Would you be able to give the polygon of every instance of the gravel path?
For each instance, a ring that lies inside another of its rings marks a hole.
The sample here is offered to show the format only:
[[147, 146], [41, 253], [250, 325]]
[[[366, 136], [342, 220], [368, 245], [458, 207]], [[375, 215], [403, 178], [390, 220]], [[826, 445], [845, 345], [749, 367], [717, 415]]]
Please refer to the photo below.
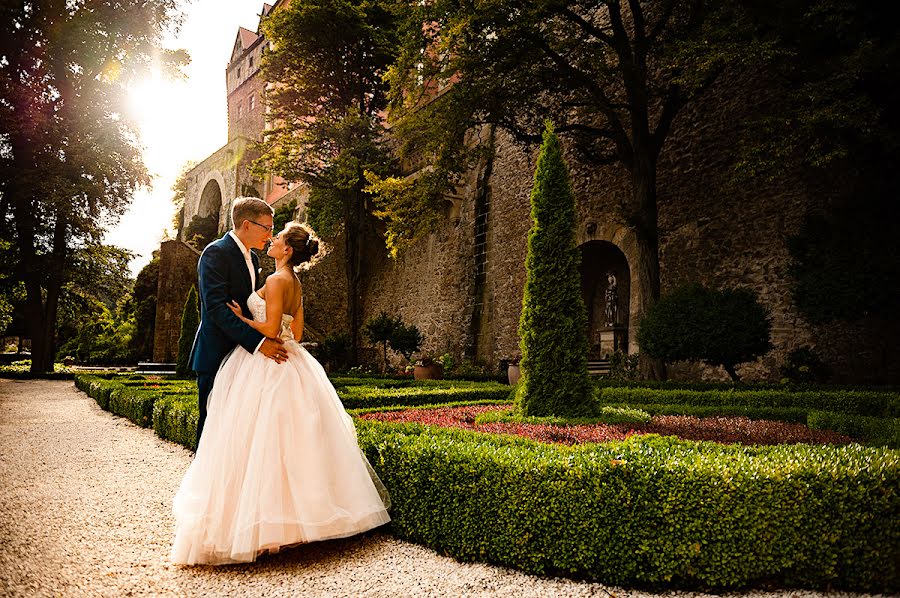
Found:
[[[614, 596], [620, 598], [647, 596], [639, 592], [563, 579], [540, 578], [503, 568], [479, 564], [462, 564], [427, 549], [376, 532], [353, 538], [301, 546], [246, 566], [185, 568], [171, 565], [166, 561], [173, 527], [170, 501], [192, 457], [190, 452], [103, 410], [67, 381], [13, 381], [0, 379], [0, 596], [390, 596], [394, 598], [405, 596]], [[740, 595], [748, 598], [818, 596], [826, 594], [794, 591], [781, 593], [754, 592]], [[675, 591], [667, 596], [696, 596]], [[827, 594], [834, 598], [856, 594]]]

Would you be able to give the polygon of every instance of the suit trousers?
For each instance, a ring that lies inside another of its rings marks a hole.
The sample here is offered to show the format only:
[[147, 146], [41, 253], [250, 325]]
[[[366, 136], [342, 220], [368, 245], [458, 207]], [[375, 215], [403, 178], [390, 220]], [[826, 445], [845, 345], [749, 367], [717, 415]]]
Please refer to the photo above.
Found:
[[196, 433], [196, 442], [198, 447], [207, 414], [207, 399], [212, 389], [217, 372], [209, 373], [197, 372], [198, 399], [199, 416]]

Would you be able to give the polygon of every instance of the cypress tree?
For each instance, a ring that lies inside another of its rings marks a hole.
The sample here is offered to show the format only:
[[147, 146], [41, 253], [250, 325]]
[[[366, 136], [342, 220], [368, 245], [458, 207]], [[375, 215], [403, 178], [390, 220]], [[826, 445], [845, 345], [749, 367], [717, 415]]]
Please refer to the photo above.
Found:
[[178, 345], [178, 353], [176, 365], [176, 374], [181, 377], [186, 377], [192, 375], [189, 360], [192, 346], [199, 325], [200, 315], [199, 317], [198, 298], [196, 289], [193, 285], [189, 291], [183, 310], [181, 321], [181, 330]]
[[533, 225], [529, 233], [526, 263], [526, 281], [519, 330], [520, 337], [522, 377], [517, 393], [518, 410], [525, 416], [570, 416], [589, 415], [596, 411], [587, 367], [587, 315], [581, 292], [580, 254], [575, 241], [575, 200], [568, 172], [552, 123], [547, 121], [530, 199]]

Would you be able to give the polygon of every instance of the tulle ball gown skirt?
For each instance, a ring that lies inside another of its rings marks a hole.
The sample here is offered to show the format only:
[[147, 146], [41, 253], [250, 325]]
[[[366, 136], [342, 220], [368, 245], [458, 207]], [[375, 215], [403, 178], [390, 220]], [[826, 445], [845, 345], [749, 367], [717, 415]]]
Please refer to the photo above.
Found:
[[240, 347], [234, 350], [219, 369], [208, 403], [209, 413], [198, 449], [173, 501], [176, 529], [171, 558], [177, 564], [224, 564], [254, 561], [259, 554], [297, 544], [350, 536], [389, 522], [387, 493], [358, 446], [354, 425], [318, 362], [296, 342], [287, 342], [289, 359], [281, 365], [259, 354], [249, 354]]

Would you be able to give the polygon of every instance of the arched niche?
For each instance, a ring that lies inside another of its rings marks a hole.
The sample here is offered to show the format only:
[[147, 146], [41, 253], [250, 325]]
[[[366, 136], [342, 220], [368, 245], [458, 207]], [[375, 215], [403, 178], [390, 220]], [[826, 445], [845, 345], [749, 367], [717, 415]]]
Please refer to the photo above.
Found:
[[202, 218], [214, 217], [217, 231], [219, 229], [222, 206], [222, 190], [220, 184], [215, 178], [211, 178], [205, 185], [201, 194], [197, 215]]
[[614, 351], [628, 352], [628, 333], [630, 317], [630, 295], [631, 279], [628, 261], [624, 253], [612, 242], [601, 240], [592, 240], [580, 245], [582, 294], [587, 309], [588, 323], [589, 359], [595, 360], [604, 358]]

